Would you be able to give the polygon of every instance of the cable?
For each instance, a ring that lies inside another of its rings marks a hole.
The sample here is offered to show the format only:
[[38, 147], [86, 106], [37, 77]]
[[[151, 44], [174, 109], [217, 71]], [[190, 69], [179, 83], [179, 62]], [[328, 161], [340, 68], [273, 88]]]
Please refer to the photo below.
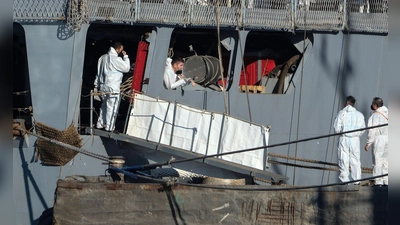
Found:
[[151, 167], [155, 167], [173, 164], [174, 163], [179, 163], [198, 160], [202, 160], [207, 158], [211, 158], [215, 157], [220, 156], [235, 154], [239, 153], [252, 151], [267, 148], [271, 148], [286, 145], [298, 143], [318, 139], [334, 136], [339, 135], [355, 132], [364, 130], [376, 128], [386, 126], [388, 126], [387, 122], [386, 124], [384, 124], [358, 129], [343, 132], [325, 135], [314, 137], [302, 139], [294, 141], [285, 142], [276, 144], [269, 145], [245, 149], [229, 152], [215, 154], [204, 156], [202, 156], [191, 158], [179, 160], [169, 161], [165, 163], [159, 163], [143, 165], [143, 168]]

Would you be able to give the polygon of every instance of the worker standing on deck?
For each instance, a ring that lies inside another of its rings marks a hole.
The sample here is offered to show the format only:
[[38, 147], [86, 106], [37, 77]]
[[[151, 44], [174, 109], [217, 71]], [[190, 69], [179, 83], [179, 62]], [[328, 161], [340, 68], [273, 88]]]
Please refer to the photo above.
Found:
[[[107, 131], [113, 131], [117, 114], [118, 105], [120, 98], [120, 87], [124, 73], [128, 72], [130, 69], [130, 61], [128, 56], [124, 50], [124, 46], [120, 42], [116, 42], [113, 47], [110, 47], [108, 53], [103, 55], [99, 58], [98, 63], [97, 74], [94, 82], [95, 92], [98, 90], [104, 93], [103, 98], [102, 96], [103, 101], [101, 106], [98, 120], [95, 128], [101, 129], [105, 129]], [[119, 57], [119, 54], [122, 54], [122, 57]]]
[[[365, 146], [365, 150], [368, 151], [369, 147], [372, 146], [373, 170], [373, 176], [377, 176], [389, 173], [388, 172], [388, 126], [381, 127], [375, 128], [368, 130], [368, 134], [367, 143]], [[371, 108], [374, 112], [370, 117], [368, 121], [368, 127], [375, 126], [388, 123], [388, 108], [383, 105], [383, 101], [380, 97], [375, 97], [372, 102]], [[388, 176], [377, 178], [375, 180], [375, 185], [388, 185]]]
[[169, 90], [174, 89], [180, 86], [184, 86], [190, 83], [194, 86], [196, 85], [194, 81], [193, 80], [189, 78], [185, 78], [182, 72], [183, 67], [184, 63], [181, 57], [175, 57], [173, 58], [167, 58], [165, 71], [164, 74], [164, 84], [165, 88]]
[[[364, 133], [364, 130], [360, 131], [343, 134], [339, 137], [338, 146], [338, 162], [340, 173], [339, 177], [340, 181], [345, 182], [350, 181], [349, 174], [349, 166], [351, 169], [351, 176], [352, 180], [356, 180], [361, 179], [361, 173], [360, 150], [360, 141], [359, 137]], [[353, 96], [347, 96], [346, 99], [345, 106], [338, 114], [335, 120], [334, 125], [334, 129], [336, 133], [348, 131], [358, 129], [365, 128], [365, 123], [363, 114], [356, 110], [354, 107], [356, 100]], [[358, 182], [353, 184], [360, 184]]]

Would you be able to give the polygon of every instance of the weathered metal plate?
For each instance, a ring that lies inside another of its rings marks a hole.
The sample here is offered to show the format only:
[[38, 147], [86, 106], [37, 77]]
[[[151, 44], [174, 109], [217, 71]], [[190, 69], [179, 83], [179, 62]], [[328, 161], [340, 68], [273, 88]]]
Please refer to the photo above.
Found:
[[[54, 210], [54, 224], [68, 225], [89, 224], [216, 224], [288, 224], [292, 225], [303, 224], [361, 224], [387, 224], [387, 187], [369, 187], [346, 185], [316, 189], [280, 190], [282, 187], [271, 187], [267, 191], [265, 186], [217, 186], [213, 189], [208, 186], [189, 186], [183, 185], [167, 186], [159, 184], [116, 184], [109, 181], [103, 181], [92, 179], [94, 181], [74, 181], [58, 180]], [[235, 187], [229, 191], [230, 187]]]

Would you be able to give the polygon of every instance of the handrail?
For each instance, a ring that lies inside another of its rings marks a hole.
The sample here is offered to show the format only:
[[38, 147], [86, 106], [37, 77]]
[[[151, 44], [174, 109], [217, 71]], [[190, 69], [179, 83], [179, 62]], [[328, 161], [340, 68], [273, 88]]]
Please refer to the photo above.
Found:
[[[388, 33], [388, 11], [387, 0], [369, 0], [370, 4], [367, 13], [358, 8], [358, 0], [335, 0], [329, 1], [317, 0], [313, 1], [307, 0], [251, 0], [243, 1], [221, 0], [221, 9], [220, 22], [221, 27], [235, 27], [250, 29], [261, 29], [285, 31], [301, 30], [306, 29], [320, 31], [340, 31], [348, 29], [351, 31], [377, 33]], [[87, 21], [76, 21], [83, 16], [88, 16], [89, 23], [97, 21], [106, 21], [115, 23], [130, 24], [136, 23], [147, 24], [161, 24], [188, 27], [189, 26], [216, 27], [215, 1], [209, 0], [82, 0], [78, 1], [60, 0], [14, 0], [13, 15], [14, 22], [27, 23], [44, 23], [65, 21], [69, 18], [78, 25]], [[83, 8], [72, 7], [73, 2], [88, 5]], [[241, 23], [237, 23], [237, 18], [241, 19]], [[76, 8], [80, 10], [70, 10]]]

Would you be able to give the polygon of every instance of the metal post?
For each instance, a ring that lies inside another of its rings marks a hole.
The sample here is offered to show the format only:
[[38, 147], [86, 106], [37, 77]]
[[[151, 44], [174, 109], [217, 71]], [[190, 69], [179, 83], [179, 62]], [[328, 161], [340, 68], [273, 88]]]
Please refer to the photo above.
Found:
[[92, 136], [93, 132], [93, 113], [94, 109], [93, 104], [93, 98], [94, 98], [93, 94], [93, 90], [91, 90], [90, 93], [90, 133]]
[[117, 104], [117, 108], [115, 112], [115, 116], [113, 113], [112, 118], [114, 118], [113, 120], [113, 124], [111, 125], [114, 129], [115, 131], [115, 127], [118, 115], [120, 104], [122, 100], [122, 93], [117, 94], [119, 95], [118, 103]]
[[221, 145], [221, 141], [223, 129], [224, 127], [225, 113], [222, 115], [221, 129], [220, 130], [219, 140], [218, 143], [217, 154], [220, 154], [221, 152], [221, 148], [220, 150]]
[[164, 128], [165, 126], [166, 120], [168, 113], [170, 105], [170, 102], [168, 102], [168, 105], [165, 115], [163, 122], [162, 128], [161, 129], [158, 143], [156, 147], [156, 149], [158, 149], [158, 145], [160, 144], [163, 133]]
[[177, 102], [175, 102], [173, 116], [171, 129], [170, 144], [169, 142], [170, 147], [172, 145], [173, 137], [174, 127], [176, 115], [177, 106]]
[[128, 119], [130, 118], [130, 114], [132, 106], [132, 98], [129, 103], [129, 105], [126, 118], [124, 126], [123, 134], [126, 134], [126, 131], [128, 123]]
[[[210, 135], [212, 126], [212, 122], [214, 115], [212, 112], [210, 118], [209, 129], [207, 139], [207, 141], [205, 155], [208, 155], [208, 151], [209, 145]], [[203, 163], [205, 162], [205, 158], [203, 158]]]

